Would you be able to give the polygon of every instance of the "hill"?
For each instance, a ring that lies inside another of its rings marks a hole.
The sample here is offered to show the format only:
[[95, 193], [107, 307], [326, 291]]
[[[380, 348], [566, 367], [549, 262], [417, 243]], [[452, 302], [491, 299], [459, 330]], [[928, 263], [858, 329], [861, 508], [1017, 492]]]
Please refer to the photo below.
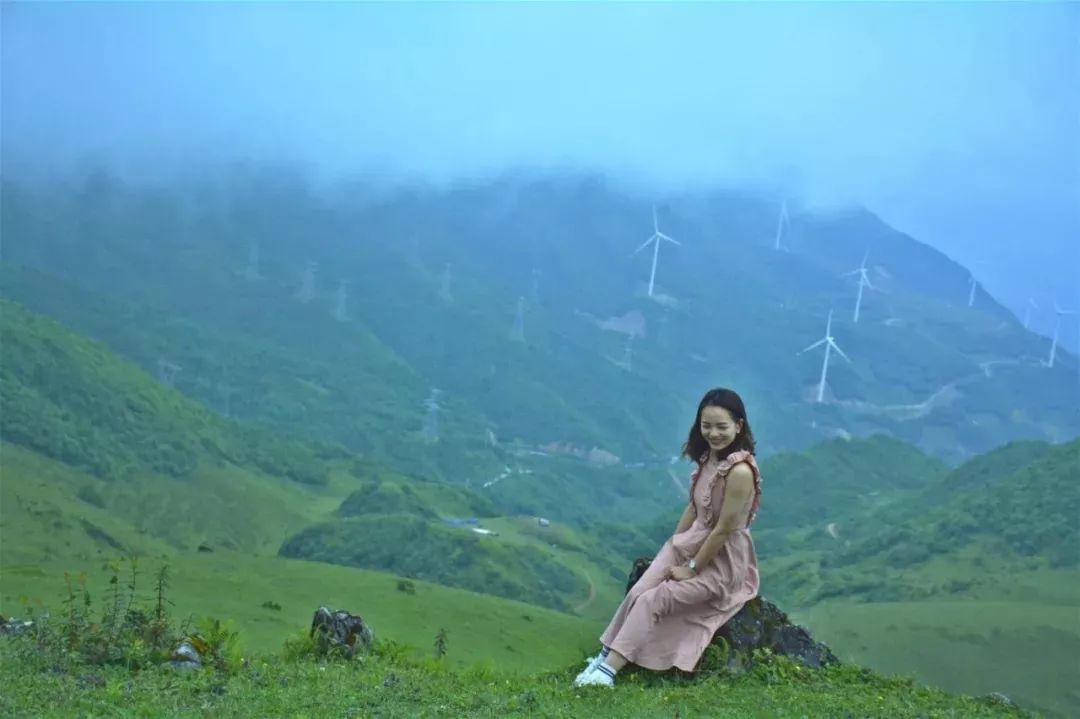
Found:
[[[3, 516], [24, 541], [5, 550], [5, 561], [18, 563], [72, 555], [84, 561], [111, 554], [141, 554], [206, 547], [263, 555], [275, 553], [387, 571], [571, 611], [599, 592], [605, 597], [624, 580], [625, 563], [596, 544], [571, 538], [556, 523], [535, 534], [514, 529], [507, 538], [480, 538], [468, 528], [446, 526], [442, 520], [465, 517], [501, 518], [492, 501], [463, 487], [398, 474], [336, 448], [276, 436], [219, 416], [154, 381], [104, 348], [11, 303], [2, 304], [2, 337], [7, 358], [0, 373], [3, 406], [5, 503], [27, 522]], [[183, 463], [162, 464], [161, 453], [174, 445], [186, 450]], [[281, 470], [299, 466], [319, 481], [297, 482], [295, 473]], [[264, 463], [277, 461], [276, 475], [264, 472]]]
[[[7, 261], [14, 274], [37, 273], [41, 282], [13, 281], [4, 292], [97, 338], [145, 366], [162, 356], [189, 369], [176, 376], [182, 391], [221, 403], [219, 378], [238, 388], [236, 412], [292, 433], [332, 436], [345, 415], [358, 427], [386, 427], [377, 443], [356, 430], [337, 440], [356, 451], [378, 451], [402, 470], [407, 462], [457, 482], [491, 472], [500, 447], [536, 450], [554, 443], [609, 452], [627, 462], [662, 466], [682, 438], [687, 413], [705, 387], [723, 382], [746, 394], [764, 447], [800, 450], [828, 437], [887, 433], [955, 462], [1015, 438], [1062, 440], [1079, 432], [1075, 359], [1065, 354], [1052, 371], [1037, 364], [1046, 345], [984, 294], [974, 308], [966, 307], [966, 270], [864, 211], [831, 214], [797, 213], [784, 253], [771, 249], [776, 209], [771, 200], [739, 192], [670, 196], [659, 207], [660, 222], [685, 248], [665, 255], [658, 294], [651, 298], [641, 291], [646, 266], [629, 254], [649, 225], [649, 202], [598, 178], [518, 176], [445, 188], [313, 190], [300, 178], [258, 172], [224, 183], [150, 190], [126, 186], [100, 174], [72, 184], [35, 187], [7, 182], [2, 198]], [[229, 352], [214, 342], [194, 357], [190, 345], [163, 343], [141, 357], [119, 326], [130, 322], [125, 312], [100, 314], [95, 326], [45, 289], [57, 278], [122, 303], [137, 303], [234, 340]], [[794, 353], [819, 337], [829, 308], [837, 308], [833, 331], [855, 363], [834, 366], [825, 403], [807, 401], [820, 369], [818, 357]], [[839, 312], [853, 301], [852, 287], [840, 274], [853, 268], [868, 247], [875, 286], [856, 325]], [[286, 376], [285, 356], [297, 357], [306, 382], [275, 382], [275, 403], [260, 403], [259, 375]], [[441, 440], [416, 449], [434, 388]], [[737, 318], [724, 315], [714, 295], [716, 286], [739, 298]], [[276, 351], [254, 355], [271, 343]]]

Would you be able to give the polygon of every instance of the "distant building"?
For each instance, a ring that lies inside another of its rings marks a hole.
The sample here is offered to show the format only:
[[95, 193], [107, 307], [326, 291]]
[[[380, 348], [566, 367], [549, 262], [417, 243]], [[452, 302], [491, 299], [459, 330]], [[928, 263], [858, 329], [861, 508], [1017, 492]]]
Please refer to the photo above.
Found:
[[550, 522], [548, 519], [541, 517], [537, 517], [536, 519], [538, 526], [543, 527], [550, 527]]

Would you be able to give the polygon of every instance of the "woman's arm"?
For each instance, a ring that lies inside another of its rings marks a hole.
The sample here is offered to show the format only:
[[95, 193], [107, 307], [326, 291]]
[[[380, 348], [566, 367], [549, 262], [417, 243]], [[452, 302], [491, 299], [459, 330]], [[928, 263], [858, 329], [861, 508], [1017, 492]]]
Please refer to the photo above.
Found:
[[689, 502], [682, 515], [675, 529], [674, 534], [678, 534], [686, 530], [693, 522], [696, 516], [696, 511], [693, 502]]
[[727, 478], [720, 515], [714, 528], [694, 558], [697, 567], [703, 567], [712, 561], [730, 536], [744, 522], [749, 499], [754, 495], [754, 478], [753, 471], [746, 463], [740, 463], [731, 470]]

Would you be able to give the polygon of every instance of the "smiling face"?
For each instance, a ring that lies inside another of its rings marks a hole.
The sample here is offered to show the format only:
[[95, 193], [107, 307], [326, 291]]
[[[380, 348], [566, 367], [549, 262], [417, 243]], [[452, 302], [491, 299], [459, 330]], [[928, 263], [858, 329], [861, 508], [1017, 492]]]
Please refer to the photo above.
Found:
[[711, 451], [715, 453], [722, 450], [731, 444], [741, 430], [743, 424], [741, 420], [737, 421], [726, 408], [715, 406], [708, 406], [703, 409], [701, 414], [700, 429], [702, 435], [708, 444]]

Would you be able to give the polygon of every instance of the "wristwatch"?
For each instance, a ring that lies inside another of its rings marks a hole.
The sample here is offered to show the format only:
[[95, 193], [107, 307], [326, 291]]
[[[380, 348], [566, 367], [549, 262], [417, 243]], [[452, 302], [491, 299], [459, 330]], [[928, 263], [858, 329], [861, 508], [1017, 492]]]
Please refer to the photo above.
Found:
[[697, 565], [695, 559], [691, 558], [688, 563], [688, 567], [692, 572], [697, 573]]

